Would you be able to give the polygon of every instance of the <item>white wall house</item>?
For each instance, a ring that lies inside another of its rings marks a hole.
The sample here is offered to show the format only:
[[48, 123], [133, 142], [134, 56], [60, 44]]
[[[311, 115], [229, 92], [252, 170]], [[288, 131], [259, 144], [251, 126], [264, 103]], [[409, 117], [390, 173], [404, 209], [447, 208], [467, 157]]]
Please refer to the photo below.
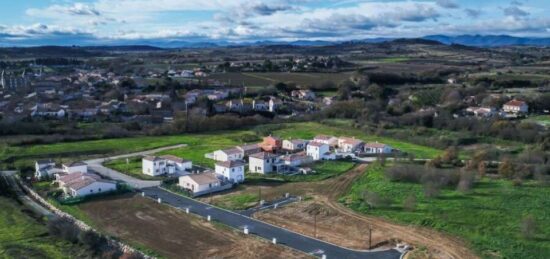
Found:
[[192, 174], [179, 177], [179, 186], [190, 191], [194, 194], [202, 192], [207, 192], [212, 189], [220, 187], [221, 182], [214, 173], [204, 173], [200, 174]]
[[306, 148], [307, 142], [306, 140], [298, 139], [292, 139], [290, 140], [283, 140], [282, 147], [283, 149], [291, 151], [296, 151], [303, 150]]
[[338, 139], [338, 147], [341, 152], [348, 153], [354, 152], [359, 150], [363, 148], [364, 142], [360, 140], [353, 138], [346, 137], [342, 137]]
[[114, 191], [117, 190], [116, 182], [102, 179], [99, 175], [87, 173], [78, 172], [76, 173], [68, 174], [60, 177], [57, 181], [59, 183], [59, 187], [63, 190], [65, 194], [74, 197], [79, 197], [96, 194]]
[[146, 175], [152, 176], [156, 176], [168, 174], [184, 173], [192, 169], [192, 162], [175, 156], [167, 155], [158, 157], [156, 156], [147, 156], [142, 159], [142, 173]]
[[232, 161], [241, 160], [244, 158], [244, 154], [243, 151], [242, 151], [237, 148], [232, 148], [230, 149], [220, 150], [214, 151], [213, 156], [214, 160], [219, 161]]
[[53, 174], [62, 170], [56, 170], [54, 161], [50, 159], [46, 160], [39, 160], [35, 162], [35, 178], [40, 179], [41, 179], [54, 176], [53, 175]]
[[215, 173], [219, 175], [225, 177], [223, 178], [234, 183], [240, 183], [244, 182], [245, 178], [244, 173], [244, 168], [245, 164], [239, 161], [218, 161], [215, 165]]
[[368, 154], [388, 154], [392, 153], [393, 149], [391, 146], [381, 143], [375, 142], [377, 143], [368, 143], [364, 145], [364, 152]]
[[87, 173], [88, 172], [87, 168], [87, 164], [86, 164], [82, 162], [72, 162], [74, 163], [64, 164], [62, 165], [63, 171], [67, 173], [67, 174], [71, 174], [79, 172], [83, 173]]
[[312, 162], [312, 158], [303, 153], [298, 153], [300, 154], [291, 154], [283, 156], [282, 156], [280, 160], [284, 163], [282, 164], [293, 167], [297, 167], [302, 165], [307, 164]]
[[307, 145], [306, 154], [309, 156], [315, 161], [324, 160], [332, 160], [336, 159], [334, 154], [330, 152], [330, 146], [327, 144], [319, 142], [311, 142]]
[[503, 105], [503, 111], [507, 113], [528, 113], [528, 105], [523, 101], [516, 100], [512, 100]]
[[249, 156], [249, 171], [253, 173], [258, 173], [265, 174], [278, 171], [277, 170], [277, 165], [278, 161], [277, 156], [274, 155], [270, 153], [262, 152], [261, 153], [253, 154]]
[[314, 142], [318, 142], [326, 144], [333, 147], [338, 145], [338, 138], [337, 138], [333, 136], [321, 135], [317, 135], [313, 140]]

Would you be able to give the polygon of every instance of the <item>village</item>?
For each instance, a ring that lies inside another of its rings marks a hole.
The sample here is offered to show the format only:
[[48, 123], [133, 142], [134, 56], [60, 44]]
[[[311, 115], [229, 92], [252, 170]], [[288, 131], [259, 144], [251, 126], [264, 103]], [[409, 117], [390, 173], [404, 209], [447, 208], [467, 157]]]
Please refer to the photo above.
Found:
[[[283, 175], [316, 174], [309, 166], [320, 161], [330, 161], [347, 159], [359, 162], [372, 160], [361, 160], [367, 157], [376, 158], [380, 156], [389, 156], [400, 151], [386, 144], [375, 142], [367, 143], [353, 137], [337, 137], [325, 135], [318, 135], [311, 140], [299, 139], [281, 139], [271, 135], [263, 138], [262, 143], [246, 144], [204, 154], [205, 158], [215, 160], [215, 168], [207, 168], [199, 166], [194, 166], [192, 161], [172, 155], [163, 155], [159, 156], [147, 155], [142, 158], [142, 174], [153, 177], [178, 178], [178, 187], [193, 197], [199, 196], [221, 191], [227, 190], [245, 182], [247, 173], [264, 175], [279, 174]], [[99, 174], [88, 169], [88, 164], [81, 162], [64, 163], [57, 167], [55, 161], [50, 160], [39, 160], [35, 162], [35, 178], [42, 181], [52, 180], [64, 194], [66, 198], [72, 198], [111, 193], [117, 190], [117, 182], [106, 179]]]

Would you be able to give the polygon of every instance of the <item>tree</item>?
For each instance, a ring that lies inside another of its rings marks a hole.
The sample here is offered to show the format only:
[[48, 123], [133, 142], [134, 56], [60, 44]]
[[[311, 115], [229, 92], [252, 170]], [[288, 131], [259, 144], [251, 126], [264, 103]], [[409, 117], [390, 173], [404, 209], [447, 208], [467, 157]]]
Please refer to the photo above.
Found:
[[458, 153], [457, 148], [453, 146], [446, 149], [441, 158], [441, 161], [442, 163], [453, 164], [458, 160]]
[[527, 215], [521, 220], [521, 224], [520, 227], [522, 236], [527, 239], [531, 239], [534, 238], [537, 233], [538, 229], [538, 225], [535, 218], [531, 215]]
[[337, 95], [339, 100], [347, 100], [349, 99], [351, 95], [352, 87], [350, 83], [346, 81], [339, 85]]

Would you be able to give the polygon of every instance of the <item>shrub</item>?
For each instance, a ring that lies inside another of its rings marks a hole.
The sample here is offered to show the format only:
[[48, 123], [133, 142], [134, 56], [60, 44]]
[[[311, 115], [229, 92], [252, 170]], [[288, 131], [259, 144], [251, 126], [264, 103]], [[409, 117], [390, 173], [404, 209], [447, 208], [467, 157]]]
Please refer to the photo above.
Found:
[[65, 218], [58, 218], [48, 221], [48, 230], [51, 235], [59, 237], [75, 244], [79, 239], [80, 230], [75, 226], [73, 222]]
[[392, 201], [389, 199], [381, 196], [377, 193], [368, 191], [364, 191], [363, 194], [363, 198], [364, 202], [372, 208], [377, 208], [388, 207], [391, 205]]
[[411, 194], [404, 200], [403, 207], [406, 211], [413, 211], [415, 210], [417, 205], [417, 201], [416, 196]]
[[538, 225], [535, 218], [531, 215], [527, 215], [522, 219], [520, 227], [522, 236], [527, 239], [531, 239], [534, 238], [538, 230]]
[[428, 182], [423, 185], [424, 187], [424, 193], [427, 198], [434, 198], [440, 195], [440, 186], [437, 184], [433, 182]]
[[475, 180], [475, 175], [472, 171], [462, 170], [460, 174], [460, 179], [458, 184], [457, 189], [458, 190], [465, 193], [470, 191], [473, 187]]

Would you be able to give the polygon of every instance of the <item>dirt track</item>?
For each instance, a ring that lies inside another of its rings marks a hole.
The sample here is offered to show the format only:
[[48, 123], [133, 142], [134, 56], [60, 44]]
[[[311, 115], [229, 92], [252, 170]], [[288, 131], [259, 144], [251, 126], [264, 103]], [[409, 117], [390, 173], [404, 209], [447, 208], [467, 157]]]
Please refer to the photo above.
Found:
[[230, 228], [216, 224], [209, 223], [166, 206], [160, 205], [150, 200], [136, 196], [126, 195], [126, 196], [90, 202], [81, 205], [80, 207], [100, 230], [117, 237], [134, 245], [138, 244], [151, 249], [166, 258], [308, 258], [307, 255], [252, 237], [243, 235]]
[[[255, 217], [277, 225], [283, 226], [313, 237], [313, 217], [309, 211], [313, 206], [318, 211], [322, 211], [321, 215], [317, 216], [317, 237], [347, 247], [359, 249], [368, 249], [368, 226], [372, 225], [372, 247], [377, 247], [402, 241], [417, 247], [426, 247], [429, 251], [430, 256], [437, 258], [478, 258], [475, 254], [467, 248], [461, 240], [439, 232], [424, 228], [396, 224], [379, 218], [371, 217], [357, 213], [339, 203], [337, 199], [348, 190], [354, 180], [361, 176], [366, 171], [366, 165], [359, 165], [347, 173], [339, 177], [318, 183], [304, 191], [314, 198], [310, 201], [293, 204], [280, 210], [258, 213]], [[302, 183], [290, 184], [285, 189], [301, 188]]]

